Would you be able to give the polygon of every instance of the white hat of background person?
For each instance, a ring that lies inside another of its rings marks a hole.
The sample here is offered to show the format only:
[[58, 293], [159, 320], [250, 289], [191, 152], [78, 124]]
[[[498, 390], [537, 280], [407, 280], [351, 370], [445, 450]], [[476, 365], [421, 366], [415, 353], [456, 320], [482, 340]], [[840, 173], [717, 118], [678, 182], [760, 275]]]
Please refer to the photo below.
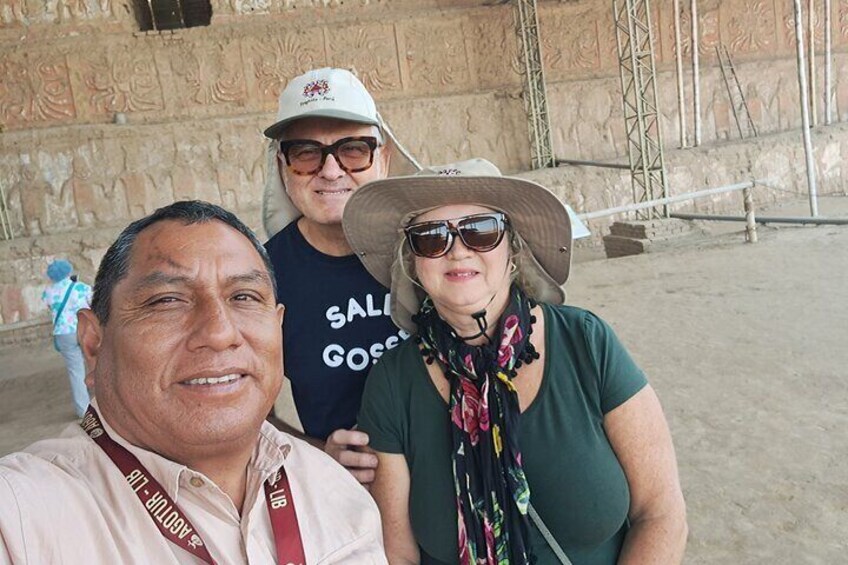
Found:
[[454, 204], [476, 204], [507, 213], [513, 232], [520, 238], [521, 250], [515, 258], [527, 294], [539, 302], [560, 304], [565, 302], [565, 293], [562, 287], [569, 275], [571, 259], [571, 224], [565, 205], [551, 191], [529, 180], [503, 176], [494, 164], [482, 159], [474, 159], [457, 163], [424, 169], [415, 175], [374, 181], [357, 190], [350, 198], [345, 208], [343, 222], [346, 238], [367, 269], [375, 279], [391, 289], [391, 317], [398, 326], [413, 334], [417, 329], [411, 317], [419, 311], [424, 292], [409, 279], [399, 258], [397, 246], [402, 236], [404, 227], [414, 218], [431, 209]]
[[290, 200], [280, 177], [277, 161], [277, 141], [282, 135], [287, 125], [299, 119], [311, 117], [333, 118], [379, 127], [383, 137], [381, 141], [390, 147], [390, 174], [410, 174], [422, 167], [404, 150], [378, 112], [374, 100], [360, 80], [349, 70], [328, 67], [309, 71], [291, 80], [280, 95], [276, 122], [263, 132], [270, 139], [266, 148], [266, 178], [262, 206], [263, 225], [269, 238], [303, 215]]

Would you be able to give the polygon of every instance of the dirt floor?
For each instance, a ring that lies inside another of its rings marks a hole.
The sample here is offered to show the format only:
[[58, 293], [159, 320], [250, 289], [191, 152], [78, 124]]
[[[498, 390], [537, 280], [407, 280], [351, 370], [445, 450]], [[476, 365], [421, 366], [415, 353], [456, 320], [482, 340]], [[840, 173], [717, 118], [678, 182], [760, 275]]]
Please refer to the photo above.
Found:
[[[740, 224], [709, 225], [714, 234], [646, 255], [612, 260], [592, 260], [598, 253], [582, 249], [568, 286], [570, 303], [589, 308], [610, 321], [647, 373], [663, 402], [673, 432], [689, 514], [690, 536], [685, 563], [845, 564], [848, 545], [848, 403], [848, 226], [759, 227], [759, 244], [744, 244]], [[69, 391], [58, 354], [48, 346], [0, 352], [0, 456], [54, 433], [73, 420]], [[848, 218], [848, 197], [821, 198], [820, 215]], [[806, 205], [800, 201], [764, 213], [806, 215]]]

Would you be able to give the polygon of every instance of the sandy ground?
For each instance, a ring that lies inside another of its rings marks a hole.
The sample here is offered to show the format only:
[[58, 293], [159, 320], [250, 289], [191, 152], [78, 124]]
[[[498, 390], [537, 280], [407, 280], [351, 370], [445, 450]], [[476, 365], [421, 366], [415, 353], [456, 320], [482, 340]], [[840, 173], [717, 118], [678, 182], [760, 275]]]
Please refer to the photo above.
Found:
[[[685, 563], [739, 563], [834, 564], [848, 561], [848, 415], [848, 226], [759, 228], [760, 244], [743, 244], [740, 223], [712, 227], [716, 235], [647, 255], [611, 260], [587, 260], [598, 254], [584, 250], [569, 283], [569, 302], [592, 309], [615, 327], [660, 394], [674, 435], [689, 515], [690, 536]], [[0, 455], [55, 433], [74, 419], [60, 357], [47, 346], [0, 352]], [[821, 215], [848, 218], [848, 197], [830, 197], [820, 200]], [[773, 212], [781, 215], [806, 213], [805, 203], [798, 201]]]

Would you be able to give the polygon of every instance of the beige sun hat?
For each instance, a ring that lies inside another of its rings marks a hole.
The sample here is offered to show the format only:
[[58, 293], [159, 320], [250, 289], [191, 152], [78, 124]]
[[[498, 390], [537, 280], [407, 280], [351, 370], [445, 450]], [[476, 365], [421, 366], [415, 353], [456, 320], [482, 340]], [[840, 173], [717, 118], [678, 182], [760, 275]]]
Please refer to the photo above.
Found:
[[288, 125], [297, 120], [312, 117], [334, 118], [378, 127], [383, 137], [382, 141], [390, 153], [389, 175], [410, 174], [422, 168], [415, 159], [403, 148], [377, 110], [374, 100], [360, 80], [351, 72], [345, 69], [327, 67], [311, 70], [291, 80], [280, 94], [276, 121], [263, 132], [269, 140], [266, 146], [266, 180], [263, 194], [262, 209], [263, 226], [269, 239], [302, 215], [289, 198], [279, 173], [277, 157], [278, 142]]
[[473, 204], [487, 207], [506, 213], [513, 231], [519, 239], [521, 248], [515, 259], [526, 294], [539, 302], [560, 304], [565, 302], [565, 293], [562, 287], [569, 275], [571, 259], [571, 224], [565, 205], [551, 191], [529, 180], [503, 176], [495, 165], [483, 159], [472, 160], [424, 169], [415, 175], [374, 181], [357, 190], [350, 198], [344, 210], [343, 227], [347, 240], [372, 276], [391, 290], [391, 317], [398, 326], [411, 333], [417, 332], [412, 316], [417, 313], [424, 297], [423, 291], [410, 280], [399, 257], [398, 242], [402, 239], [403, 228], [422, 213], [443, 206], [457, 204]]

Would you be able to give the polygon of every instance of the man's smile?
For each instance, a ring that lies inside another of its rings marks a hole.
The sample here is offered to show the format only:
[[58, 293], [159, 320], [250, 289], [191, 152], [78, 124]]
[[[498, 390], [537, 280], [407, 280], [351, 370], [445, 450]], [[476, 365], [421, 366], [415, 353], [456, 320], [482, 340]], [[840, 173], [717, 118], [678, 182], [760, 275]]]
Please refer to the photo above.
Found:
[[233, 382], [248, 375], [237, 373], [231, 373], [217, 377], [204, 377], [194, 378], [183, 382], [180, 384], [189, 385], [205, 385], [224, 384]]
[[346, 194], [352, 192], [352, 189], [348, 188], [341, 188], [339, 189], [327, 189], [315, 191], [319, 196], [330, 196]]

